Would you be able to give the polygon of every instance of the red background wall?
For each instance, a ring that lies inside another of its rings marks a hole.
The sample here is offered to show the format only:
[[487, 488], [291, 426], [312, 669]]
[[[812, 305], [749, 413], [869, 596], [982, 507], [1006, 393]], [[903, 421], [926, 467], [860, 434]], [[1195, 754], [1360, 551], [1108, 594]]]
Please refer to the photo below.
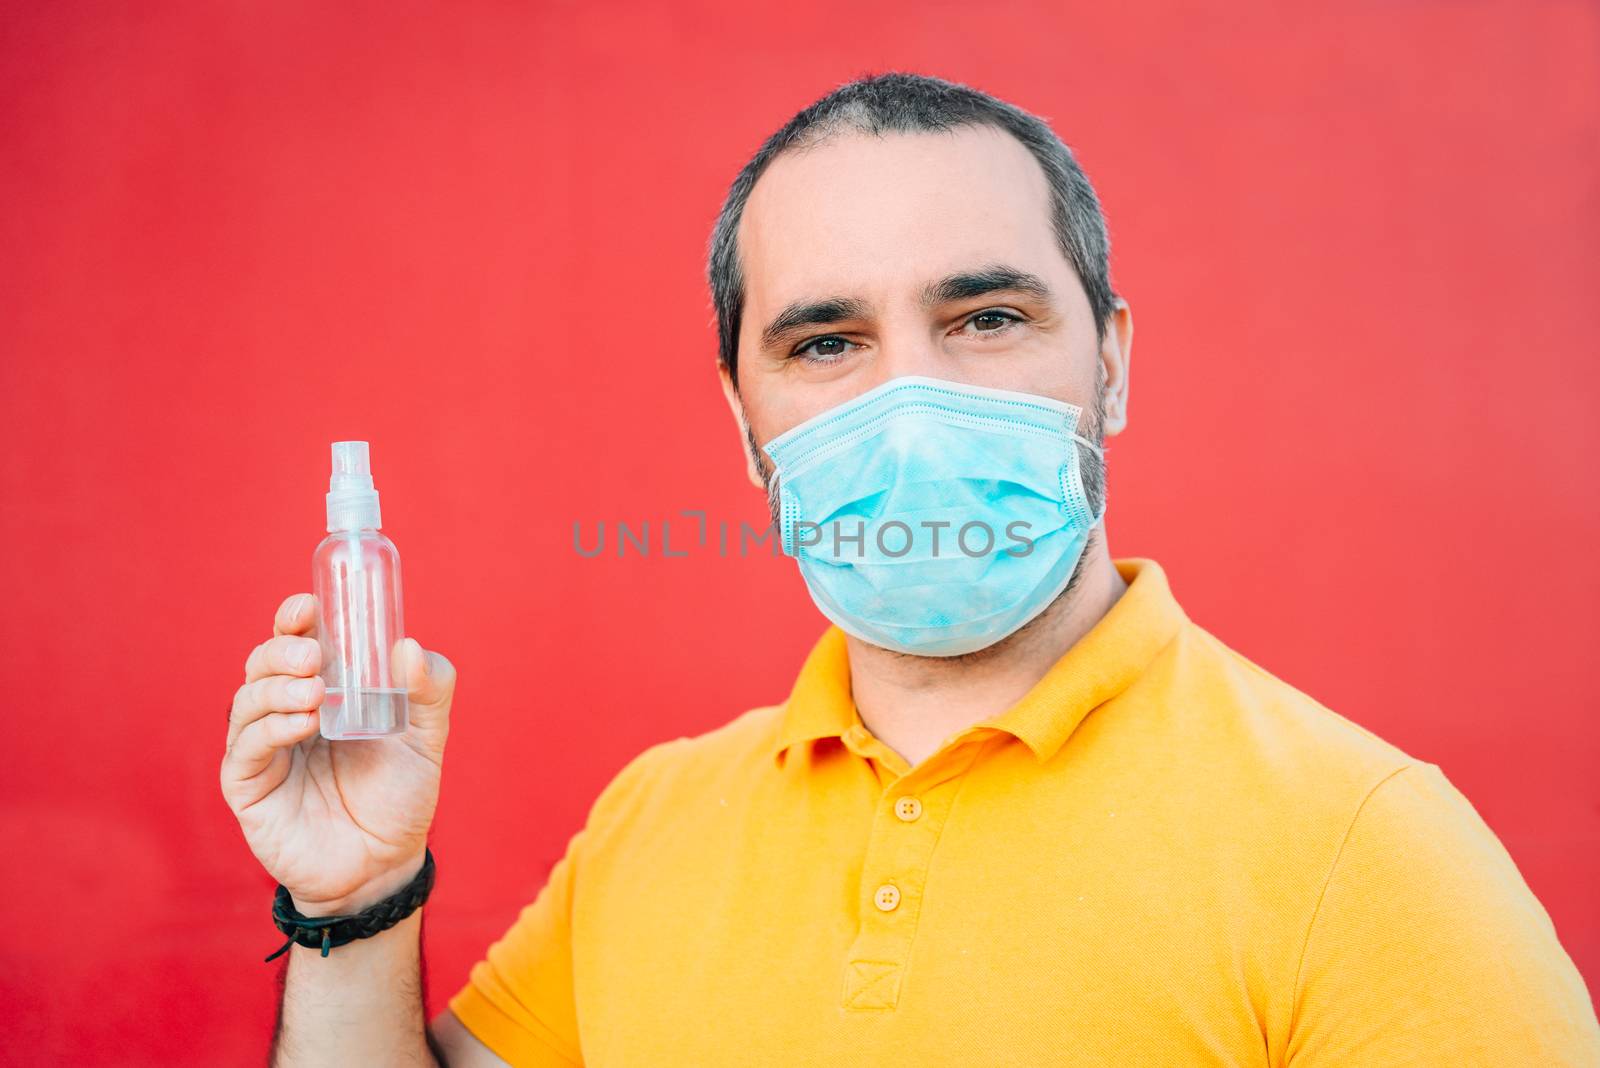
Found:
[[1113, 552], [1161, 559], [1190, 615], [1275, 673], [1449, 774], [1505, 841], [1593, 988], [1600, 977], [1600, 707], [1596, 337], [1600, 322], [1600, 13], [1587, 3], [1347, 4], [1320, 16], [1242, 4], [1075, 5], [816, 3], [790, 16], [702, 4], [369, 4], [13, 5], [0, 32], [0, 328], [0, 561], [5, 753], [0, 769], [0, 1062], [245, 1063], [265, 1049], [275, 1000], [270, 888], [218, 794], [225, 711], [279, 600], [308, 586], [332, 439], [371, 439], [387, 530], [403, 551], [409, 631], [456, 661], [461, 677], [435, 847], [442, 869], [426, 927], [433, 1008], [536, 890], [596, 792], [625, 760], [653, 741], [712, 728], [750, 706], [779, 700], [821, 623], [786, 559], [577, 557], [572, 523], [652, 522], [701, 508], [716, 522], [764, 521], [716, 387], [703, 246], [728, 181], [765, 134], [818, 95], [863, 70], [913, 69], [974, 83], [1051, 119], [1101, 188], [1113, 230], [1115, 279], [1136, 312], [1131, 431], [1111, 450]]

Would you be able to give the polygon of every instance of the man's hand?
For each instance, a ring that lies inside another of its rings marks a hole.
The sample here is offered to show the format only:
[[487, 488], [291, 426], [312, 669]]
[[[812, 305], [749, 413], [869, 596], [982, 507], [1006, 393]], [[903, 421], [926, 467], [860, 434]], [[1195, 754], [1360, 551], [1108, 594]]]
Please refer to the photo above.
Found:
[[427, 834], [436, 806], [456, 673], [450, 661], [407, 638], [402, 644], [409, 701], [409, 725], [405, 734], [333, 743], [319, 736], [319, 709], [323, 696], [314, 596], [300, 593], [285, 600], [275, 616], [273, 636], [252, 649], [244, 665], [244, 682], [234, 695], [220, 775], [222, 792], [258, 861], [291, 893], [296, 909], [310, 916], [356, 912], [402, 888], [421, 868]]

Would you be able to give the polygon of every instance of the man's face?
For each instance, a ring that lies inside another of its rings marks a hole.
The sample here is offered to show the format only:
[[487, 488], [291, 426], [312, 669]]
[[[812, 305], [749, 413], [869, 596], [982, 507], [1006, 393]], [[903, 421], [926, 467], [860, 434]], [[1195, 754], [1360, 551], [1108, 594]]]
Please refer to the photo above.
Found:
[[[1131, 321], [1124, 305], [1113, 316], [1103, 344], [1098, 339], [1088, 297], [1054, 238], [1046, 177], [1026, 147], [993, 127], [970, 127], [943, 134], [840, 135], [804, 151], [781, 155], [760, 178], [747, 203], [738, 235], [746, 298], [739, 342], [737, 397], [724, 375], [731, 405], [748, 421], [749, 437], [760, 447], [790, 428], [895, 377], [916, 375], [1037, 394], [1095, 409], [1097, 370], [1105, 369], [1105, 434], [1116, 434], [1124, 424]], [[760, 486], [769, 468], [761, 456], [762, 470], [750, 472]]]

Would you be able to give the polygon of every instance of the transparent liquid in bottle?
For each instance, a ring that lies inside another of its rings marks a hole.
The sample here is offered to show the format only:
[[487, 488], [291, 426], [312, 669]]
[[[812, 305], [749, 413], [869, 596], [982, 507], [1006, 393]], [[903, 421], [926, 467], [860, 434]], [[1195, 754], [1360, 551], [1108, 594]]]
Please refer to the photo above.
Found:
[[342, 740], [381, 737], [405, 732], [409, 723], [404, 654], [400, 561], [397, 547], [378, 530], [377, 494], [372, 485], [365, 442], [334, 443], [334, 474], [328, 499], [329, 533], [313, 554], [313, 588], [318, 604], [318, 629], [325, 694], [321, 708], [320, 733], [325, 739]]

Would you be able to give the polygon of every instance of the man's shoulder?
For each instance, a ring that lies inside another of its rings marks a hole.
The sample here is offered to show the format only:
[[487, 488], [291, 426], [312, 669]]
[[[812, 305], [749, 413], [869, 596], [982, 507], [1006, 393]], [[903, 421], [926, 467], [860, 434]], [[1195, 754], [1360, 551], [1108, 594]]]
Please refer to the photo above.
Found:
[[586, 820], [592, 851], [632, 836], [652, 833], [711, 796], [724, 797], [749, 786], [764, 754], [770, 760], [770, 744], [782, 706], [755, 707], [707, 731], [658, 741], [637, 752], [615, 772], [592, 803]]
[[[1344, 855], [1347, 879], [1358, 885], [1403, 884], [1424, 892], [1437, 873], [1424, 861], [1439, 851], [1497, 859], [1512, 881], [1515, 873], [1498, 839], [1438, 765], [1406, 751], [1257, 665], [1200, 627], [1189, 622], [1153, 668], [1145, 693], [1128, 709], [1133, 715], [1122, 752], [1137, 752], [1143, 777], [1159, 771], [1160, 794], [1176, 813], [1231, 813], [1226, 833], [1216, 840], [1216, 850], [1241, 868], [1266, 865], [1281, 876], [1288, 867], [1305, 874], [1313, 883], [1302, 891], [1313, 895]], [[1364, 864], [1350, 860], [1352, 842], [1378, 859]]]
[[667, 773], [673, 776], [689, 776], [699, 782], [719, 773], [747, 777], [750, 773], [767, 771], [773, 766], [773, 748], [784, 707], [780, 704], [755, 707], [736, 715], [719, 725], [697, 733], [681, 736], [668, 743], [660, 761]]
[[1193, 771], [1211, 781], [1230, 781], [1290, 807], [1296, 798], [1345, 810], [1398, 770], [1425, 762], [1275, 675], [1195, 623], [1188, 622], [1151, 671], [1145, 694], [1154, 697], [1150, 713], [1169, 743], [1192, 755]]
[[633, 785], [630, 794], [644, 788], [654, 792], [688, 787], [705, 788], [718, 780], [733, 777], [749, 777], [750, 772], [766, 770], [772, 763], [772, 750], [783, 705], [768, 705], [750, 709], [716, 726], [703, 731], [656, 742], [637, 754], [615, 777], [613, 785], [624, 781]]

